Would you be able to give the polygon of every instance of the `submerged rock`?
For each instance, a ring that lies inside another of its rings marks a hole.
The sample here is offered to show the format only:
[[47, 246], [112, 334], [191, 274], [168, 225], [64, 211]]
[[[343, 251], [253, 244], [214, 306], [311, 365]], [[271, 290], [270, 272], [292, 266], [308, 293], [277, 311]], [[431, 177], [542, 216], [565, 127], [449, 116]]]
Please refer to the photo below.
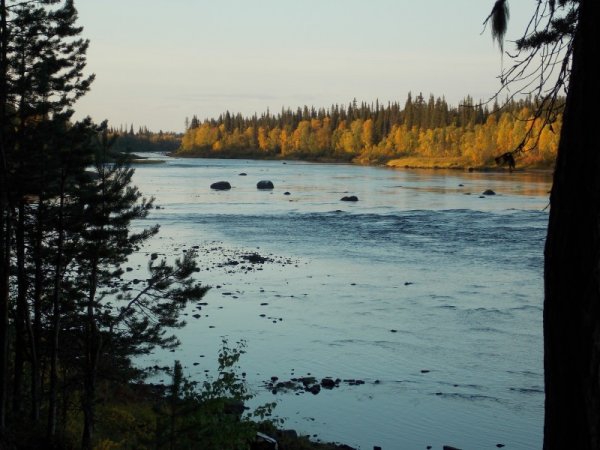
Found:
[[341, 201], [353, 202], [357, 202], [358, 201], [358, 197], [353, 195], [351, 196], [345, 196], [341, 198]]
[[496, 195], [496, 194], [493, 190], [489, 189], [486, 190], [481, 194], [487, 196]]
[[210, 188], [214, 190], [227, 190], [231, 189], [231, 186], [229, 182], [225, 181], [218, 181], [220, 182], [216, 182], [210, 185]]

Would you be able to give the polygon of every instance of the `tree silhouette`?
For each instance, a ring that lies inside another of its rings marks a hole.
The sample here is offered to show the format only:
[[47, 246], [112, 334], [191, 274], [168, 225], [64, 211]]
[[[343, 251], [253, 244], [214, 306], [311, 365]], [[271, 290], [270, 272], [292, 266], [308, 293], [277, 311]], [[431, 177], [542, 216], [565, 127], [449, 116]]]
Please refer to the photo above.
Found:
[[[600, 56], [600, 38], [597, 26], [600, 20], [600, 2], [592, 0], [546, 0], [539, 2], [523, 38], [517, 41], [517, 52], [527, 52], [526, 58], [516, 58], [513, 66], [501, 75], [503, 83], [521, 83], [519, 90], [535, 89], [541, 96], [542, 104], [537, 113], [550, 124], [555, 110], [553, 100], [562, 89], [566, 90], [567, 96], [550, 200], [551, 206], [545, 251], [544, 340], [545, 400], [544, 450], [573, 449], [587, 450], [600, 449], [600, 154], [594, 132], [597, 114], [593, 112], [600, 99], [598, 60]], [[495, 6], [491, 17], [505, 12]], [[502, 36], [501, 27], [492, 31], [494, 36]], [[492, 20], [493, 27], [503, 21]], [[532, 74], [538, 74], [534, 81]]]

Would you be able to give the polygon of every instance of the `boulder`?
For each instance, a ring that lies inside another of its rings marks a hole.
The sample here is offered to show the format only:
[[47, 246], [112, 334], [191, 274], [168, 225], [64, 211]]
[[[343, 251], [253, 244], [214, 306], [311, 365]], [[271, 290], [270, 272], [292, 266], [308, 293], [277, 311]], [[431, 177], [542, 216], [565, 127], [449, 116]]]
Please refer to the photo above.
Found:
[[336, 385], [334, 380], [329, 378], [325, 378], [321, 380], [321, 386], [326, 389], [333, 389]]
[[273, 183], [269, 180], [262, 180], [257, 183], [257, 189], [262, 190], [270, 190], [274, 189], [274, 187]]
[[231, 186], [229, 182], [225, 181], [220, 181], [212, 184], [211, 184], [210, 188], [214, 190], [227, 190], [231, 189]]
[[314, 395], [318, 395], [321, 389], [321, 388], [319, 384], [315, 384], [315, 385], [310, 386], [307, 390]]
[[341, 201], [352, 202], [356, 202], [358, 201], [358, 197], [353, 195], [351, 196], [345, 196], [341, 198]]
[[487, 196], [496, 195], [496, 194], [493, 190], [489, 189], [486, 190], [481, 194]]

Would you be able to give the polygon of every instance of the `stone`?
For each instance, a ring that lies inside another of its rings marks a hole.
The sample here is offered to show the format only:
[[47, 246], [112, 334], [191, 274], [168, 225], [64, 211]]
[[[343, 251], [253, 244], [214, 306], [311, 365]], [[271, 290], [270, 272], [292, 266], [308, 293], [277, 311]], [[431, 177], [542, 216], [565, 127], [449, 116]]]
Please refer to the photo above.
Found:
[[315, 385], [310, 386], [307, 390], [313, 394], [313, 395], [317, 395], [320, 391], [321, 390], [321, 386], [319, 384], [315, 384]]
[[210, 186], [211, 189], [216, 190], [230, 190], [231, 188], [231, 186], [229, 182], [225, 181], [221, 181], [213, 183]]
[[352, 202], [356, 202], [358, 201], [358, 197], [353, 195], [351, 196], [345, 196], [341, 198], [341, 201]]
[[314, 377], [310, 376], [306, 377], [302, 377], [298, 380], [306, 387], [307, 387], [312, 384], [316, 383], [316, 379]]
[[496, 194], [493, 190], [489, 189], [485, 190], [482, 194], [482, 195], [487, 196], [489, 196], [496, 195]]
[[257, 189], [262, 190], [270, 190], [274, 189], [274, 187], [273, 183], [269, 180], [262, 180], [257, 183]]
[[253, 264], [260, 264], [264, 263], [268, 261], [267, 258], [263, 257], [257, 253], [252, 253], [250, 254], [242, 255], [242, 258], [249, 262]]
[[326, 389], [333, 389], [335, 386], [336, 385], [334, 380], [329, 378], [325, 378], [321, 380], [321, 386]]

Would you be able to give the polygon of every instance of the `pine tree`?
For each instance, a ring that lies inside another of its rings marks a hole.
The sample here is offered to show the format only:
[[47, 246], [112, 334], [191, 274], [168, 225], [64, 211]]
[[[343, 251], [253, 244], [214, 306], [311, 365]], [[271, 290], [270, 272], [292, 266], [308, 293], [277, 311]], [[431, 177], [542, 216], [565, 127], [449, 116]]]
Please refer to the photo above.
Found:
[[[511, 94], [527, 92], [530, 86], [519, 85], [519, 80], [539, 78], [540, 106], [534, 114], [545, 125], [551, 125], [559, 107], [558, 94], [567, 85], [567, 96], [550, 201], [550, 213], [545, 251], [544, 282], [544, 354], [545, 400], [544, 450], [573, 448], [587, 450], [600, 449], [600, 342], [597, 337], [600, 326], [600, 279], [598, 272], [600, 249], [599, 229], [600, 205], [600, 153], [594, 131], [597, 120], [596, 106], [600, 101], [600, 89], [596, 80], [600, 77], [597, 61], [600, 57], [599, 39], [597, 25], [600, 20], [600, 3], [593, 0], [538, 1], [528, 28], [516, 44], [521, 56], [502, 76], [503, 83], [511, 88]], [[506, 0], [497, 0], [487, 21], [491, 20], [493, 37], [501, 43], [506, 30], [508, 6]], [[547, 68], [560, 67], [551, 80], [547, 78]], [[546, 55], [540, 66], [537, 57], [540, 53]], [[513, 154], [518, 154], [523, 147], [520, 143]]]
[[[0, 234], [3, 244], [0, 253], [3, 263], [0, 273], [0, 432], [6, 415], [7, 346], [7, 334], [8, 325], [4, 312], [8, 310], [9, 274], [10, 254], [15, 250], [19, 260], [17, 329], [16, 366], [13, 409], [20, 409], [18, 396], [21, 386], [24, 348], [23, 325], [27, 318], [25, 300], [27, 292], [26, 279], [23, 275], [24, 252], [22, 248], [13, 249], [11, 220], [19, 214], [16, 245], [24, 245], [23, 236], [24, 212], [23, 197], [29, 189], [24, 180], [37, 181], [38, 173], [27, 173], [28, 161], [34, 160], [42, 147], [33, 147], [27, 143], [33, 142], [40, 121], [65, 122], [72, 114], [71, 105], [88, 90], [93, 77], [84, 77], [82, 71], [85, 64], [85, 53], [88, 43], [75, 37], [82, 31], [75, 26], [76, 12], [71, 1], [66, 1], [59, 7], [49, 7], [41, 2], [12, 2], [1, 0], [0, 5], [0, 149], [2, 164], [0, 182], [3, 198], [0, 202]], [[34, 150], [33, 154], [25, 153]]]

